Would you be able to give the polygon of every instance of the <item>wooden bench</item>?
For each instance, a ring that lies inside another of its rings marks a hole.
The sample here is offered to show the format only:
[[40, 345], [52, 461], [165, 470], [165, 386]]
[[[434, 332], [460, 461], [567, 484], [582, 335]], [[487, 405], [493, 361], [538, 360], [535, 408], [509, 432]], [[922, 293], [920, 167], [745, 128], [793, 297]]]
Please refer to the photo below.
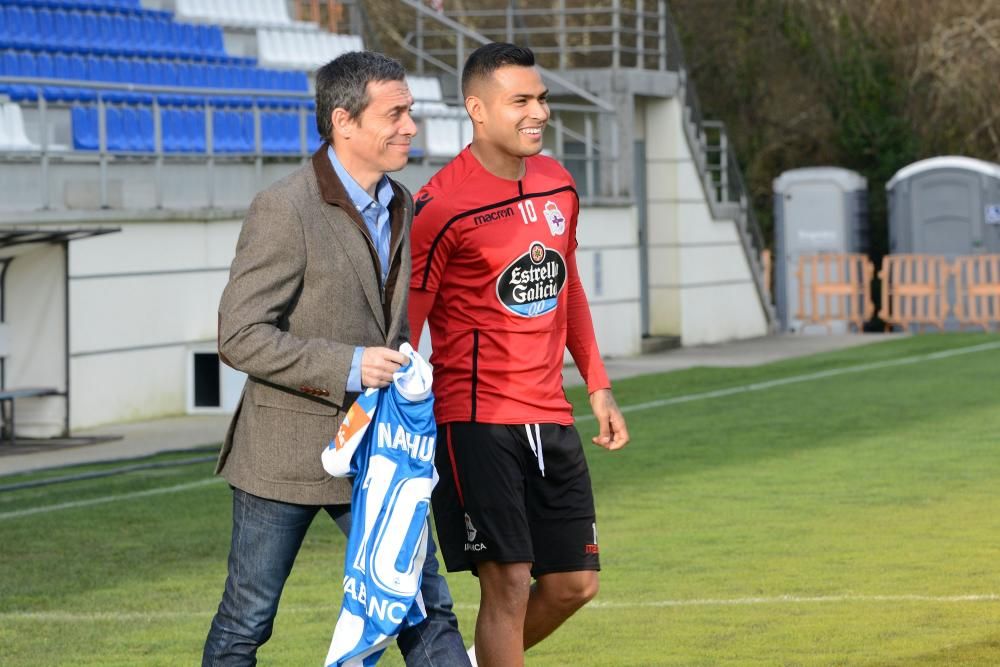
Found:
[[47, 387], [25, 387], [0, 390], [0, 417], [3, 421], [2, 432], [0, 432], [0, 438], [11, 446], [16, 442], [15, 423], [15, 400], [21, 398], [63, 395], [58, 389]]

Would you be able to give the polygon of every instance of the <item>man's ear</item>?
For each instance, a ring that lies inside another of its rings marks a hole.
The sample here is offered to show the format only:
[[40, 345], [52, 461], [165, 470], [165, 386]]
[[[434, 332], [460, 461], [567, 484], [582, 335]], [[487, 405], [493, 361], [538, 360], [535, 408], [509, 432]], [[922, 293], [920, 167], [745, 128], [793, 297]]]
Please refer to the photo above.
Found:
[[483, 102], [479, 97], [472, 95], [465, 98], [465, 105], [467, 112], [474, 123], [481, 124], [485, 122], [485, 110]]
[[348, 112], [344, 108], [338, 107], [333, 110], [331, 116], [333, 133], [335, 137], [347, 139], [350, 139], [352, 133], [355, 125]]

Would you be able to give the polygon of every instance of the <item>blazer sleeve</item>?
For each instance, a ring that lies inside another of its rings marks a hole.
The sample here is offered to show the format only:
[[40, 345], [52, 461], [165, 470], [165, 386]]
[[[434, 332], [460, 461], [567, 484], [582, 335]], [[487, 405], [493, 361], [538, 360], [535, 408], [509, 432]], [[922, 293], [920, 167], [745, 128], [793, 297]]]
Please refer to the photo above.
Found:
[[221, 297], [219, 309], [219, 353], [225, 363], [265, 382], [321, 397], [342, 406], [355, 346], [323, 338], [303, 338], [287, 331], [286, 314], [301, 289], [307, 257], [304, 231], [298, 209], [278, 191], [264, 191], [255, 198], [243, 223], [230, 273], [230, 279]]

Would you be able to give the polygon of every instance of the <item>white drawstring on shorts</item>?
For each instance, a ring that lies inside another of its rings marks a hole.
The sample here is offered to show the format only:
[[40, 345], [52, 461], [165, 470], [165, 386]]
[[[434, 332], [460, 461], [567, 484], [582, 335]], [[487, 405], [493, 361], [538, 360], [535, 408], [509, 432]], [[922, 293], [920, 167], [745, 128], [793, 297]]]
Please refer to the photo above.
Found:
[[525, 425], [528, 441], [532, 451], [536, 456], [542, 477], [545, 477], [544, 459], [542, 449], [542, 441], [540, 433], [540, 425], [535, 423], [534, 427], [535, 431], [533, 435], [530, 423]]

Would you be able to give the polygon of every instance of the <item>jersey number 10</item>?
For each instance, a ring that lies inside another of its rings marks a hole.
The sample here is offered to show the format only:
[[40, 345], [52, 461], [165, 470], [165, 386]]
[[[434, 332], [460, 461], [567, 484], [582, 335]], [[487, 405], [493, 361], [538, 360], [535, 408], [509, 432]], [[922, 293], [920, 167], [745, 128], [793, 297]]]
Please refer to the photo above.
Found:
[[527, 200], [518, 203], [518, 207], [525, 225], [537, 220], [537, 216], [533, 202], [532, 200]]

